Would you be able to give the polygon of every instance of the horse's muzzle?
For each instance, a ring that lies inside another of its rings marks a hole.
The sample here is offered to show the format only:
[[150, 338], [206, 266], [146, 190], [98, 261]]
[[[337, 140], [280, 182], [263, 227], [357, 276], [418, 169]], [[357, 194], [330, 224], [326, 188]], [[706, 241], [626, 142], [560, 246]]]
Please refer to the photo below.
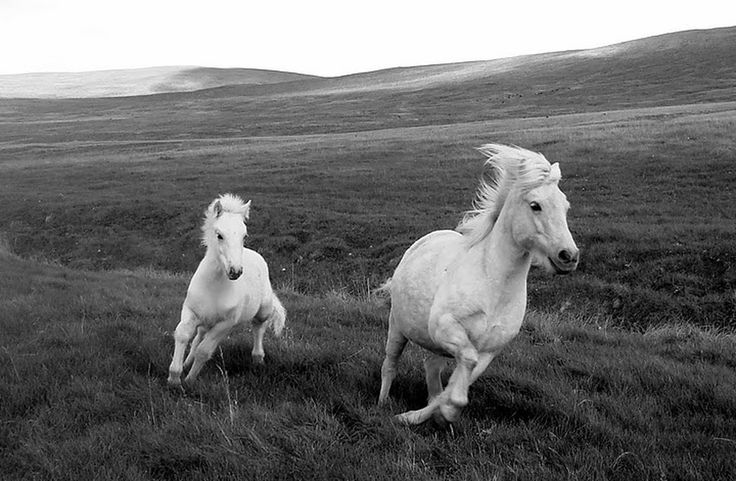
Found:
[[579, 261], [579, 251], [570, 252], [566, 250], [561, 250], [556, 259], [549, 257], [547, 258], [557, 274], [565, 275], [570, 273], [576, 269]]

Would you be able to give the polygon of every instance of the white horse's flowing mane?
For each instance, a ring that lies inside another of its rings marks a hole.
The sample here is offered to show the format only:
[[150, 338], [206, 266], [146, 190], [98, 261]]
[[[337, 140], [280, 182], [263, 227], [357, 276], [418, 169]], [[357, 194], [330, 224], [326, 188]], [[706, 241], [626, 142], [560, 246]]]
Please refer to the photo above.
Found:
[[240, 214], [247, 220], [249, 216], [250, 206], [250, 200], [246, 203], [237, 195], [227, 193], [221, 195], [212, 201], [206, 210], [202, 230], [203, 233], [202, 240], [203, 245], [208, 245], [214, 235], [214, 231], [213, 227], [216, 220], [221, 214], [226, 212]]
[[476, 193], [472, 209], [466, 212], [456, 229], [467, 238], [470, 245], [474, 245], [487, 236], [490, 232], [499, 216], [505, 201], [512, 189], [516, 188], [523, 192], [527, 192], [548, 182], [556, 182], [560, 180], [561, 176], [558, 164], [551, 165], [542, 154], [534, 152], [515, 146], [510, 146], [498, 144], [486, 144], [477, 149], [488, 157], [485, 164], [493, 175], [491, 180], [482, 179]]

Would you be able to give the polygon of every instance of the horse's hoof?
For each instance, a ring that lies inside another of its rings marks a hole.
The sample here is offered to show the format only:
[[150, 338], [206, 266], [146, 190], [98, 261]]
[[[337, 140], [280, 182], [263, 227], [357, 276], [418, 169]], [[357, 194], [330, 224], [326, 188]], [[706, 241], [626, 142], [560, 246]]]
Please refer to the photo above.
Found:
[[469, 402], [468, 398], [467, 393], [461, 393], [453, 392], [450, 397], [450, 402], [454, 407], [456, 409], [460, 410], [466, 406]]
[[417, 418], [418, 415], [416, 411], [407, 411], [407, 412], [394, 416], [395, 420], [404, 425], [414, 425], [419, 424], [419, 420]]
[[409, 413], [402, 413], [404, 414], [395, 415], [394, 418], [398, 423], [405, 425], [410, 425], [412, 424], [409, 419], [410, 418], [406, 415]]
[[446, 429], [450, 423], [444, 417], [439, 410], [434, 412], [433, 411], [432, 417], [433, 421], [442, 429]]
[[454, 423], [460, 415], [461, 409], [455, 406], [451, 405], [441, 405], [439, 411], [440, 416], [448, 423]]
[[265, 357], [264, 355], [253, 354], [252, 357], [252, 364], [260, 366], [264, 365], [264, 361]]

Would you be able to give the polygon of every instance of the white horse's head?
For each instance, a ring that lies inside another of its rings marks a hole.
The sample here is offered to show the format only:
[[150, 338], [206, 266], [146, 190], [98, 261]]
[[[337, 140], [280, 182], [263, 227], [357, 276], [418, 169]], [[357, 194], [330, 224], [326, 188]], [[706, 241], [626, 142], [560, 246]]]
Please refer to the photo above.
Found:
[[531, 253], [534, 264], [544, 266], [547, 271], [565, 274], [576, 269], [579, 258], [579, 250], [568, 227], [567, 214], [570, 204], [558, 185], [561, 176], [559, 165], [555, 163], [547, 168], [541, 183], [528, 189], [522, 188], [510, 200], [508, 207], [512, 209], [511, 218], [512, 235], [516, 243]]
[[579, 251], [568, 228], [566, 215], [570, 204], [558, 185], [561, 175], [558, 164], [551, 165], [543, 155], [519, 147], [494, 144], [488, 144], [478, 149], [488, 157], [487, 165], [496, 173], [491, 182], [483, 181], [479, 188], [473, 210], [468, 212], [457, 229], [466, 236], [471, 244], [477, 243], [490, 233], [503, 211], [507, 214], [513, 242], [529, 253], [534, 265], [543, 266], [550, 272], [569, 273], [577, 268]]
[[244, 221], [248, 221], [251, 201], [245, 203], [238, 197], [231, 194], [224, 194], [212, 202], [205, 213], [205, 221], [203, 227], [203, 242], [207, 247], [208, 251], [216, 256], [226, 276], [231, 280], [237, 280], [243, 273], [243, 248], [244, 240], [247, 235], [247, 228]]

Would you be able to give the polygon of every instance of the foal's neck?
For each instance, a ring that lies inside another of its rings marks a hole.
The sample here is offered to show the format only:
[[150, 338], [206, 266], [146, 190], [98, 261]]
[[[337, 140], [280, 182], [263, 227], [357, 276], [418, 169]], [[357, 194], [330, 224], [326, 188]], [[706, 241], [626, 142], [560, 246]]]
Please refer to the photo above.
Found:
[[221, 265], [216, 252], [214, 248], [207, 247], [205, 254], [201, 264], [204, 269], [206, 275], [211, 281], [221, 280], [225, 280], [226, 278], [225, 272]]

